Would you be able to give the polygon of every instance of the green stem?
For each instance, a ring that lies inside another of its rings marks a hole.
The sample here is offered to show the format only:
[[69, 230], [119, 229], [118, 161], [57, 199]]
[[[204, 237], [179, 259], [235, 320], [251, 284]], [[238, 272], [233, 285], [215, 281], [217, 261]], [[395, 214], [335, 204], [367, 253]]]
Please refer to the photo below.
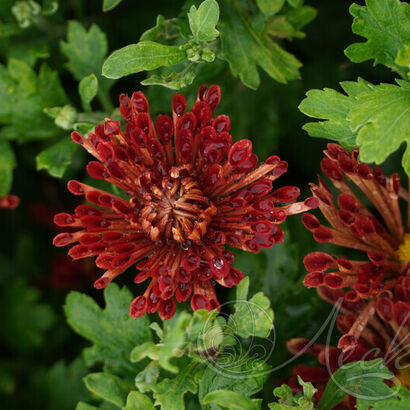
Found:
[[114, 111], [114, 106], [107, 91], [101, 87], [99, 87], [97, 96], [99, 101], [100, 102], [103, 109], [108, 113], [112, 113], [113, 109]]

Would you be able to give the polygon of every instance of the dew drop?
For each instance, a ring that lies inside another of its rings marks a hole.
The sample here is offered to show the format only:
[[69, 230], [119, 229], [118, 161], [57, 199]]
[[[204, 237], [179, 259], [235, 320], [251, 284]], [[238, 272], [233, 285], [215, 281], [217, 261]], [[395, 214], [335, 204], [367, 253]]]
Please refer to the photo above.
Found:
[[187, 251], [190, 247], [192, 243], [190, 240], [188, 240], [186, 241], [181, 244], [181, 248], [185, 251]]

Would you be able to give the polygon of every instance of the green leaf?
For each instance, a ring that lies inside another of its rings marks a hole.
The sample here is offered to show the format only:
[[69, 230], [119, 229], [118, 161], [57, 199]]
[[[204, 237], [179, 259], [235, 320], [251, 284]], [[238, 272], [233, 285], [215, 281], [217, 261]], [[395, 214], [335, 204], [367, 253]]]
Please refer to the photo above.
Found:
[[132, 295], [127, 288], [120, 289], [117, 284], [111, 283], [104, 291], [106, 306], [104, 310], [100, 308], [94, 300], [88, 296], [77, 292], [72, 292], [68, 295], [64, 309], [69, 325], [79, 334], [92, 342], [93, 346], [84, 350], [86, 364], [90, 366], [96, 362], [103, 362], [107, 366], [113, 369], [122, 371], [127, 374], [134, 376], [137, 371], [142, 369], [142, 364], [130, 364], [129, 359], [131, 351], [135, 346], [153, 340], [149, 327], [149, 321], [145, 315], [135, 320], [129, 316], [129, 306], [132, 300]]
[[[248, 355], [229, 350], [226, 354], [222, 353], [217, 360], [208, 364], [199, 382], [199, 393], [198, 395], [200, 403], [204, 403], [204, 398], [211, 392], [221, 390], [226, 390], [239, 393], [243, 396], [249, 398], [261, 390], [269, 374], [269, 366], [263, 361]], [[221, 408], [215, 404], [204, 406], [204, 410], [217, 410]]]
[[67, 42], [60, 41], [61, 52], [69, 59], [67, 67], [78, 81], [92, 73], [99, 77], [101, 73], [101, 69], [108, 50], [106, 35], [96, 24], [92, 24], [88, 32], [78, 21], [70, 21], [68, 25]]
[[172, 379], [166, 378], [159, 383], [152, 386], [153, 395], [155, 399], [154, 406], [161, 406], [161, 410], [185, 410], [184, 400], [184, 396], [188, 391], [196, 395], [197, 389], [197, 385], [194, 376], [200, 363], [193, 361], [180, 372], [177, 376]]
[[341, 402], [345, 398], [347, 394], [362, 399], [369, 399], [377, 401], [383, 398], [392, 396], [389, 387], [382, 381], [385, 379], [390, 379], [394, 376], [383, 364], [381, 359], [376, 359], [371, 361], [361, 361], [349, 363], [339, 368], [331, 377], [320, 400], [317, 408], [320, 410], [326, 410], [332, 408]]
[[117, 376], [107, 373], [91, 373], [84, 378], [85, 385], [90, 391], [103, 399], [120, 407], [125, 406], [126, 402], [126, 398], [130, 390], [130, 386]]
[[389, 154], [397, 150], [402, 143], [406, 141], [407, 147], [402, 160], [403, 167], [408, 175], [410, 175], [410, 83], [405, 81], [399, 81], [399, 85], [387, 84], [382, 84], [373, 87], [370, 91], [361, 93], [356, 97], [355, 102], [348, 115], [348, 120], [353, 131], [357, 133], [357, 143], [360, 148], [360, 157], [363, 162], [374, 162], [379, 164], [385, 160]]
[[203, 403], [207, 404], [214, 403], [219, 405], [226, 409], [239, 410], [246, 409], [253, 410], [257, 410], [261, 408], [255, 402], [239, 393], [231, 391], [225, 390], [217, 390], [207, 394], [203, 400]]
[[2, 324], [0, 328], [0, 334], [3, 341], [8, 345], [18, 350], [27, 351], [44, 343], [45, 331], [48, 330], [55, 320], [55, 314], [49, 305], [39, 303], [40, 293], [37, 289], [30, 287], [21, 280], [17, 279], [5, 285], [0, 294], [0, 319]]
[[274, 315], [270, 305], [269, 299], [260, 292], [254, 295], [251, 299], [247, 300], [247, 296], [249, 285], [249, 277], [245, 277], [237, 287], [237, 295], [235, 305], [234, 304], [235, 312], [229, 317], [228, 326], [235, 334], [245, 338], [253, 336], [264, 337], [268, 337], [273, 327], [273, 319]]
[[304, 38], [306, 35], [301, 30], [304, 26], [311, 22], [317, 15], [317, 11], [313, 8], [308, 6], [303, 7], [286, 9], [286, 13], [277, 15], [269, 19], [266, 24], [266, 30], [270, 35], [281, 38]]
[[31, 67], [34, 67], [37, 60], [49, 57], [49, 50], [46, 44], [35, 41], [31, 42], [27, 41], [22, 43], [14, 43], [12, 48], [8, 54], [9, 58], [26, 61]]
[[284, 384], [280, 386], [275, 388], [273, 392], [274, 396], [275, 396], [279, 399], [279, 403], [270, 403], [268, 408], [279, 409], [282, 404], [289, 406], [292, 406], [293, 402], [294, 399], [292, 390], [288, 385]]
[[122, 410], [155, 410], [152, 401], [148, 396], [136, 391], [133, 391], [128, 394], [126, 405]]
[[313, 387], [312, 383], [308, 382], [304, 382], [302, 378], [299, 375], [298, 377], [298, 381], [301, 386], [302, 386], [303, 390], [303, 395], [305, 399], [311, 402], [313, 402], [313, 397], [314, 395], [317, 391], [317, 389]]
[[311, 90], [306, 93], [306, 97], [298, 107], [301, 112], [310, 117], [318, 118], [325, 121], [315, 122], [311, 122], [304, 125], [303, 128], [310, 136], [320, 138], [325, 138], [339, 142], [343, 146], [347, 148], [352, 148], [356, 146], [356, 135], [351, 129], [347, 116], [354, 102], [347, 96], [332, 89], [325, 88], [324, 90]]
[[176, 18], [166, 20], [163, 15], [159, 14], [157, 17], [155, 26], [145, 31], [140, 37], [140, 41], [156, 41], [160, 39], [165, 40], [175, 39], [180, 37], [180, 34], [178, 24], [178, 19]]
[[102, 74], [108, 78], [117, 79], [128, 75], [146, 70], [153, 70], [162, 66], [170, 66], [178, 64], [186, 59], [186, 52], [177, 46], [170, 46], [164, 45], [150, 41], [143, 41], [136, 44], [132, 44], [113, 52], [105, 61], [102, 70]]
[[410, 391], [402, 386], [393, 386], [390, 390], [392, 393], [384, 398], [378, 398], [367, 400], [360, 398], [357, 399], [357, 410], [367, 410], [370, 408], [380, 410], [389, 410], [393, 409], [398, 410], [407, 410], [409, 406], [410, 398]]
[[58, 9], [58, 1], [56, 0], [43, 0], [42, 5], [42, 14], [47, 16], [50, 15], [54, 14]]
[[290, 5], [295, 8], [301, 7], [303, 3], [303, 0], [287, 0], [289, 4]]
[[224, 59], [228, 61], [231, 71], [234, 76], [238, 75], [243, 83], [247, 86], [253, 89], [257, 89], [260, 83], [260, 79], [257, 66], [260, 66], [272, 78], [281, 83], [286, 83], [290, 80], [298, 79], [301, 64], [294, 56], [283, 49], [266, 35], [258, 33], [252, 28], [247, 19], [238, 8], [238, 6], [230, 0], [227, 0], [221, 3], [221, 19], [219, 24], [222, 50]]
[[98, 80], [96, 76], [92, 73], [81, 80], [79, 84], [79, 93], [82, 101], [83, 107], [85, 111], [91, 111], [90, 103], [98, 93]]
[[157, 362], [151, 362], [146, 368], [136, 375], [135, 380], [135, 384], [139, 391], [143, 393], [151, 391], [152, 386], [157, 383], [157, 380], [159, 376], [159, 366]]
[[354, 3], [350, 8], [350, 12], [354, 18], [352, 29], [354, 33], [366, 38], [366, 42], [352, 44], [345, 51], [346, 56], [353, 62], [362, 62], [373, 58], [376, 64], [383, 64], [405, 77], [409, 69], [401, 66], [395, 61], [398, 54], [410, 44], [410, 4], [396, 0], [366, 0], [366, 6], [360, 6]]
[[34, 386], [36, 393], [40, 396], [44, 396], [44, 402], [48, 410], [72, 410], [80, 400], [87, 400], [89, 397], [89, 393], [86, 388], [82, 379], [88, 372], [81, 358], [77, 358], [67, 366], [63, 361], [59, 361], [52, 366], [43, 376], [37, 374], [34, 378]]
[[16, 139], [20, 142], [25, 142], [30, 140], [47, 138], [59, 135], [61, 131], [54, 125], [53, 121], [44, 114], [43, 110], [47, 107], [58, 106], [66, 104], [67, 98], [58, 78], [57, 73], [51, 70], [47, 65], [43, 64], [40, 68], [38, 76], [35, 72], [26, 62], [10, 58], [7, 69], [0, 65], [0, 122], [10, 126], [3, 128], [0, 132], [2, 137], [6, 137]]
[[158, 360], [159, 356], [160, 347], [150, 341], [142, 344], [135, 347], [131, 352], [130, 358], [131, 362], [138, 362], [142, 360], [146, 357], [148, 357], [152, 360]]
[[65, 130], [73, 130], [75, 124], [78, 118], [78, 115], [76, 109], [70, 105], [66, 105], [62, 107], [46, 107], [43, 111], [50, 117], [54, 119], [55, 125]]
[[266, 18], [268, 18], [279, 12], [282, 8], [285, 2], [285, 0], [257, 0], [256, 2], [260, 10], [262, 11]]
[[113, 9], [123, 1], [121, 0], [103, 0], [103, 11], [105, 12], [109, 11]]
[[276, 402], [270, 403], [268, 405], [270, 409], [281, 410], [288, 410], [296, 408], [309, 410], [314, 408], [314, 402], [313, 397], [317, 390], [310, 382], [304, 382], [299, 375], [298, 380], [299, 384], [303, 389], [303, 395], [299, 394], [293, 396], [292, 390], [289, 386], [284, 384], [274, 389], [274, 395], [279, 398], [279, 402], [277, 404]]
[[16, 166], [16, 161], [14, 153], [12, 148], [10, 144], [6, 141], [0, 140], [0, 197], [3, 197], [7, 195], [11, 189], [13, 177], [13, 170]]
[[141, 82], [142, 85], [161, 85], [167, 88], [178, 90], [185, 87], [190, 86], [195, 78], [196, 72], [196, 64], [190, 63], [182, 71], [178, 72], [173, 72], [161, 74], [154, 74], [149, 77]]
[[185, 330], [190, 320], [191, 316], [187, 312], [182, 312], [178, 315], [174, 315], [174, 317], [164, 323], [164, 338], [162, 341], [162, 346], [159, 357], [159, 363], [162, 368], [176, 374], [179, 370], [178, 367], [170, 362], [171, 358], [176, 357], [181, 357], [183, 354], [182, 348], [185, 343]]
[[197, 9], [193, 4], [188, 13], [189, 26], [194, 37], [198, 41], [212, 41], [216, 39], [219, 35], [218, 31], [215, 27], [218, 22], [219, 18], [219, 8], [218, 3], [214, 0], [204, 0]]
[[76, 407], [75, 410], [97, 410], [99, 409], [95, 406], [93, 406], [83, 402], [79, 402]]
[[68, 136], [49, 147], [36, 156], [36, 166], [37, 170], [45, 169], [50, 175], [58, 178], [62, 178], [68, 166], [71, 162], [74, 154], [78, 147]]

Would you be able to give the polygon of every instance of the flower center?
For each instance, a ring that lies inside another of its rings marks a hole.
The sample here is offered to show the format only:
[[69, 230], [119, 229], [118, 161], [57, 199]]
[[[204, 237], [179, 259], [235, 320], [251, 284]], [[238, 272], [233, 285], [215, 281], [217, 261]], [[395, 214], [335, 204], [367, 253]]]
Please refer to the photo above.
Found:
[[399, 257], [400, 261], [404, 263], [410, 261], [410, 234], [406, 234], [403, 242], [399, 247], [397, 252]]
[[138, 222], [146, 233], [152, 240], [156, 241], [163, 237], [168, 240], [172, 239], [180, 243], [189, 245], [190, 241], [199, 242], [202, 236], [206, 233], [207, 227], [212, 217], [217, 212], [216, 208], [210, 200], [203, 194], [196, 181], [189, 176], [179, 176], [174, 178], [164, 177], [161, 183], [161, 187], [154, 185], [150, 185], [150, 192], [146, 192], [143, 196], [143, 203]]

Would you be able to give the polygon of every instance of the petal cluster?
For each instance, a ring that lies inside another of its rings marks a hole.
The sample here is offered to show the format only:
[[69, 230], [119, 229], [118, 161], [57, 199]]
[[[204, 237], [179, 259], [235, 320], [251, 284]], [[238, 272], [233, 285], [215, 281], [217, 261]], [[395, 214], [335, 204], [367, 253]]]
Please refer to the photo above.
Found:
[[407, 249], [409, 235], [407, 231], [409, 227], [404, 224], [399, 202], [401, 197], [408, 202], [408, 193], [401, 185], [398, 173], [388, 178], [380, 168], [372, 168], [358, 161], [358, 149], [350, 154], [337, 144], [329, 144], [324, 152], [326, 156], [321, 163], [322, 170], [332, 183], [335, 190], [330, 189], [320, 177], [318, 185], [311, 184], [312, 193], [319, 201], [319, 208], [331, 227], [322, 225], [317, 217], [309, 213], [304, 214], [302, 218], [305, 227], [311, 231], [318, 242], [327, 242], [360, 251], [362, 255], [358, 260], [351, 260], [344, 257], [333, 256], [323, 252], [313, 252], [304, 257], [304, 264], [308, 272], [304, 280], [305, 286], [317, 288], [322, 298], [336, 304], [339, 298], [354, 305], [353, 309], [342, 307], [337, 323], [343, 335], [337, 346], [345, 351], [356, 347], [360, 338], [367, 340], [371, 344], [382, 348], [396, 337], [405, 345], [404, 335], [408, 332], [410, 321], [410, 253]]
[[134, 317], [156, 312], [164, 319], [172, 317], [176, 309], [175, 300], [182, 303], [190, 298], [193, 310], [219, 308], [214, 288], [214, 281], [225, 287], [236, 286], [243, 277], [242, 273], [233, 267], [234, 257], [225, 245], [253, 252], [268, 248], [282, 241], [284, 233], [279, 226], [289, 214], [299, 213], [317, 206], [317, 198], [310, 198], [301, 203], [295, 202], [300, 193], [297, 187], [289, 186], [273, 189], [272, 183], [287, 170], [287, 163], [272, 155], [261, 165], [252, 150], [252, 143], [247, 138], [233, 143], [228, 115], [213, 115], [221, 97], [219, 86], [201, 86], [198, 92], [197, 99], [189, 113], [184, 95], [176, 94], [172, 100], [172, 116], [159, 114], [155, 120], [150, 117], [147, 98], [140, 92], [134, 92], [131, 98], [124, 94], [120, 96], [120, 112], [126, 123], [125, 129], [121, 129], [120, 122], [107, 119], [85, 138], [75, 131], [71, 137], [98, 160], [88, 163], [87, 170], [91, 177], [107, 181], [121, 190], [124, 195], [114, 195], [77, 181], [70, 181], [67, 188], [75, 195], [83, 195], [91, 205], [79, 205], [73, 214], [63, 213], [56, 215], [55, 221], [58, 226], [70, 228], [69, 232], [61, 233], [53, 240], [56, 246], [75, 244], [68, 253], [75, 259], [96, 255], [96, 265], [106, 271], [94, 284], [96, 288], [102, 288], [132, 265], [140, 271], [134, 279], [135, 284], [149, 280], [146, 291], [131, 303], [130, 314]]
[[[290, 383], [297, 391], [296, 375], [304, 377], [319, 389], [319, 398], [331, 374], [342, 365], [351, 361], [368, 360], [381, 357], [383, 361], [396, 376], [396, 380], [408, 387], [410, 386], [407, 367], [410, 354], [408, 341], [410, 318], [410, 250], [409, 222], [403, 223], [402, 210], [409, 207], [409, 192], [402, 187], [397, 173], [388, 178], [380, 168], [372, 168], [358, 161], [358, 150], [349, 153], [337, 144], [329, 144], [321, 164], [322, 171], [330, 180], [333, 185], [330, 189], [319, 175], [319, 184], [311, 184], [311, 191], [319, 201], [319, 208], [327, 224], [322, 224], [314, 214], [306, 213], [301, 217], [305, 227], [311, 231], [318, 242], [326, 242], [346, 248], [339, 256], [321, 252], [312, 252], [304, 257], [304, 264], [308, 272], [304, 279], [305, 286], [315, 288], [322, 299], [336, 306], [339, 310], [336, 323], [341, 335], [337, 346], [317, 345], [305, 339], [291, 339], [286, 346], [294, 354], [306, 353], [317, 356], [319, 363], [328, 367], [295, 366]], [[344, 403], [354, 409], [354, 398], [349, 396]], [[354, 260], [345, 256], [345, 251], [358, 255]], [[401, 207], [401, 200], [407, 207]]]

